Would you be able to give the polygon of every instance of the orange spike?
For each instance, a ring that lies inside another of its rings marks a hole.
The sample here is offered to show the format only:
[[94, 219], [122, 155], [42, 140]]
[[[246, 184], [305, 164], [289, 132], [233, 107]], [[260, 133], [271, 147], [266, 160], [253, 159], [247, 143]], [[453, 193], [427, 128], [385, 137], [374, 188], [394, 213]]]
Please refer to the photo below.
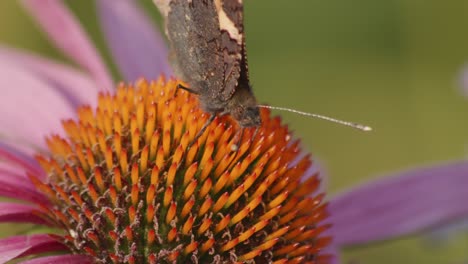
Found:
[[214, 165], [214, 161], [211, 159], [210, 159], [205, 163], [201, 163], [203, 167], [202, 170], [200, 177], [201, 180], [203, 180], [207, 178], [209, 176], [212, 169]]
[[106, 165], [108, 170], [111, 170], [113, 167], [113, 152], [111, 147], [107, 147], [107, 148], [104, 155], [105, 157]]
[[220, 196], [214, 205], [212, 211], [216, 213], [217, 212], [221, 210], [226, 203], [229, 197], [229, 193], [227, 192], [224, 193], [224, 194]]
[[155, 242], [156, 238], [156, 234], [154, 230], [155, 229], [150, 229], [147, 233], [147, 242], [150, 246], [151, 245]]
[[179, 146], [176, 150], [173, 156], [173, 159], [172, 159], [174, 163], [180, 163], [180, 162], [182, 159], [184, 152], [184, 151], [181, 145], [179, 145]]
[[115, 132], [113, 139], [113, 143], [115, 151], [116, 154], [117, 152], [117, 155], [120, 155], [122, 152], [121, 137], [120, 134], [116, 133]]
[[133, 232], [131, 227], [129, 226], [128, 225], [125, 229], [125, 235], [128, 241], [131, 241], [129, 242], [133, 241]]
[[113, 116], [113, 122], [114, 132], [119, 134], [120, 136], [122, 133], [122, 122], [120, 118], [120, 114], [117, 112], [115, 112]]
[[296, 217], [296, 216], [298, 212], [299, 211], [295, 210], [281, 217], [278, 221], [278, 223], [282, 225], [282, 224], [286, 224], [287, 223], [295, 217]]
[[207, 197], [204, 202], [199, 209], [198, 216], [201, 216], [205, 214], [211, 207], [213, 203], [212, 199], [209, 197]]
[[231, 219], [231, 217], [228, 213], [228, 215], [224, 216], [219, 222], [215, 228], [215, 233], [218, 233], [226, 228], [226, 226], [230, 223]]
[[177, 206], [175, 202], [171, 202], [171, 204], [167, 212], [166, 217], [166, 224], [169, 224], [174, 218], [176, 214]]
[[172, 163], [168, 171], [166, 179], [166, 186], [169, 186], [173, 184], [175, 179], [176, 173], [178, 166], [179, 165], [175, 162], [173, 163]]
[[162, 142], [162, 146], [164, 153], [164, 157], [166, 157], [168, 156], [171, 149], [171, 134], [170, 130], [165, 130], [163, 135]]
[[230, 175], [229, 171], [224, 171], [226, 172], [222, 174], [217, 181], [213, 189], [213, 194], [216, 194], [223, 189], [223, 188], [228, 181], [230, 177]]
[[139, 170], [138, 165], [137, 163], [133, 163], [132, 165], [131, 172], [131, 181], [133, 184], [137, 184], [139, 179]]
[[195, 174], [198, 168], [198, 163], [196, 162], [189, 166], [189, 167], [186, 171], [184, 177], [184, 181], [183, 183], [185, 187], [191, 181]]
[[147, 144], [142, 150], [140, 157], [140, 169], [143, 173], [144, 172], [147, 170], [148, 162], [149, 148]]
[[189, 235], [192, 230], [193, 225], [194, 221], [195, 220], [193, 216], [190, 216], [186, 221], [183, 226], [182, 230], [182, 234], [187, 235]]
[[146, 219], [148, 223], [152, 223], [153, 221], [153, 220], [155, 213], [155, 209], [153, 205], [151, 204], [152, 205], [148, 205], [146, 212]]
[[295, 196], [292, 197], [286, 201], [285, 205], [282, 207], [280, 213], [283, 214], [284, 214], [292, 210], [297, 208], [299, 200], [299, 198]]
[[256, 232], [256, 228], [254, 227], [251, 228], [245, 231], [238, 236], [239, 242], [242, 242], [248, 239]]
[[233, 225], [237, 223], [243, 219], [251, 212], [250, 208], [246, 207], [243, 209], [234, 216], [231, 220], [230, 225]]
[[214, 243], [215, 243], [215, 239], [213, 238], [208, 239], [202, 246], [201, 245], [200, 251], [204, 253], [205, 252], [206, 252], [213, 247]]
[[133, 205], [136, 206], [138, 202], [138, 198], [139, 192], [138, 184], [133, 184], [131, 191], [131, 200]]
[[121, 152], [120, 157], [120, 165], [121, 171], [125, 172], [128, 171], [128, 167], [127, 152], [124, 148]]
[[199, 236], [200, 235], [203, 234], [210, 226], [212, 222], [211, 218], [206, 218], [204, 219], [203, 219], [202, 223], [199, 228], [197, 232]]
[[267, 220], [272, 218], [276, 216], [277, 216], [281, 209], [281, 207], [280, 205], [276, 207], [271, 209], [267, 212], [263, 214], [260, 218], [260, 220]]
[[181, 212], [181, 217], [184, 218], [188, 215], [188, 212], [189, 214], [192, 208], [195, 203], [195, 199], [193, 198], [192, 198], [187, 202], [186, 202]]
[[165, 160], [164, 153], [164, 149], [161, 147], [160, 147], [157, 152], [156, 156], [156, 160], [155, 163], [157, 167], [162, 168], [164, 165]]
[[168, 233], [167, 238], [169, 242], [171, 242], [176, 238], [177, 234], [177, 230], [175, 227], [171, 229]]
[[172, 185], [167, 187], [165, 192], [164, 195], [163, 204], [166, 208], [172, 200], [173, 196], [173, 187]]
[[176, 261], [178, 257], [180, 254], [180, 252], [178, 251], [174, 251], [170, 253], [167, 257], [168, 260], [172, 262]]
[[148, 119], [146, 123], [145, 130], [145, 141], [146, 143], [150, 143], [151, 141], [151, 139], [155, 129], [155, 113], [152, 113], [148, 114]]
[[232, 240], [229, 241], [220, 248], [220, 251], [223, 252], [227, 251], [231, 249], [236, 246], [239, 242], [239, 238], [234, 238], [236, 239]]
[[140, 131], [143, 131], [144, 119], [145, 110], [144, 107], [144, 102], [142, 97], [141, 97], [137, 100], [139, 100], [137, 104], [136, 112], [136, 116], [137, 126]]
[[116, 189], [112, 186], [110, 186], [109, 189], [109, 195], [111, 199], [113, 205], [116, 206], [117, 206], [117, 193]]
[[208, 178], [203, 184], [199, 191], [198, 197], [201, 198], [205, 197], [211, 189], [212, 185], [212, 182], [210, 178]]
[[86, 171], [88, 171], [89, 167], [88, 163], [87, 163], [81, 147], [82, 146], [76, 145], [75, 146], [76, 151], [75, 151], [79, 161], [80, 161], [81, 167]]
[[146, 202], [148, 205], [153, 204], [154, 198], [155, 198], [156, 186], [152, 184], [150, 184], [152, 185], [148, 188], [146, 196]]
[[186, 188], [184, 192], [184, 201], [186, 201], [191, 197], [195, 190], [197, 186], [198, 182], [196, 179], [193, 179], [190, 183]]
[[99, 196], [97, 192], [92, 183], [89, 183], [88, 186], [88, 193], [95, 204], [99, 197]]
[[151, 184], [157, 186], [159, 182], [159, 170], [158, 166], [154, 166], [151, 173]]
[[287, 191], [285, 191], [272, 200], [268, 205], [269, 208], [273, 208], [279, 205], [285, 200], [286, 200], [289, 195], [289, 192]]
[[116, 217], [112, 210], [110, 208], [106, 208], [108, 209], [104, 209], [106, 210], [104, 211], [107, 217], [107, 218], [112, 226], [116, 225], [115, 224]]
[[139, 142], [140, 138], [140, 132], [137, 128], [133, 133], [131, 133], [132, 152], [132, 155], [136, 155], [140, 150]]
[[130, 133], [131, 135], [136, 131], [138, 130], [136, 117], [135, 114], [132, 113], [130, 120]]
[[276, 238], [280, 238], [286, 233], [290, 230], [290, 228], [289, 226], [285, 226], [270, 234], [265, 238], [265, 241], [271, 240]]
[[244, 263], [245, 261], [250, 260], [260, 255], [262, 251], [263, 250], [255, 249], [243, 255], [238, 258], [238, 259], [243, 262], [240, 263]]
[[287, 254], [291, 252], [295, 249], [299, 247], [300, 244], [298, 243], [294, 243], [296, 244], [292, 244], [286, 245], [282, 247], [277, 250], [274, 251], [274, 256], [279, 256]]
[[201, 164], [207, 164], [208, 160], [211, 159], [211, 156], [213, 152], [214, 148], [214, 144], [212, 141], [205, 146], [205, 149], [201, 160], [200, 161]]
[[[289, 232], [282, 237], [287, 240], [292, 240], [296, 241], [296, 239], [295, 238], [300, 235], [300, 234], [304, 232], [305, 228], [306, 227], [302, 227], [300, 228], [294, 229]], [[292, 226], [291, 228], [293, 228]]]
[[77, 170], [78, 176], [80, 180], [82, 185], [86, 185], [87, 183], [87, 178], [82, 168], [80, 167], [78, 167]]
[[128, 210], [128, 215], [130, 223], [134, 223], [134, 221], [136, 217], [136, 210], [134, 206], [130, 206]]
[[192, 145], [192, 146], [189, 150], [186, 157], [186, 164], [187, 166], [193, 162], [194, 158], [198, 152], [199, 146], [197, 142]]
[[65, 169], [66, 171], [68, 176], [74, 184], [79, 184], [79, 182], [78, 178], [76, 174], [72, 168], [72, 167], [67, 164], [65, 165]]
[[227, 208], [235, 202], [244, 192], [244, 184], [242, 184], [234, 190], [231, 194], [229, 198], [227, 204], [226, 202], [225, 208]]
[[115, 167], [117, 168], [114, 168], [113, 173], [114, 171], [114, 183], [118, 191], [121, 191], [122, 187], [122, 178], [121, 173], [119, 169], [119, 168]]
[[152, 135], [151, 137], [150, 146], [150, 159], [153, 160], [155, 159], [157, 150], [158, 149], [159, 137], [159, 131], [155, 131]]

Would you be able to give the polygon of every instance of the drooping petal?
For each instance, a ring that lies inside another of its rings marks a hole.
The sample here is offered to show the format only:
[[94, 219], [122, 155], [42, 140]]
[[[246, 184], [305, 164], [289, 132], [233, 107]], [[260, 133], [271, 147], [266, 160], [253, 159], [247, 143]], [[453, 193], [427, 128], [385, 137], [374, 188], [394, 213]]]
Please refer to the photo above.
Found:
[[18, 236], [5, 238], [0, 240], [0, 263], [5, 263], [14, 259], [17, 258], [34, 254], [57, 251], [67, 251], [67, 248], [62, 244], [48, 235], [31, 235], [27, 236]]
[[73, 15], [66, 7], [63, 1], [51, 0], [23, 0], [22, 2], [25, 7], [37, 21], [53, 42], [65, 54], [90, 73], [102, 87], [109, 90], [113, 88], [113, 82], [104, 64], [95, 48], [79, 23]]
[[0, 98], [0, 123], [2, 127], [0, 133], [0, 138], [7, 139], [14, 143], [16, 141], [39, 147], [45, 150], [45, 142], [44, 137], [52, 132], [64, 135], [61, 120], [65, 118], [71, 118], [75, 116], [75, 112], [73, 108], [64, 97], [43, 81], [26, 71], [13, 64], [6, 61], [0, 60], [0, 87], [2, 87], [2, 95]]
[[29, 180], [7, 171], [0, 171], [0, 197], [12, 198], [33, 203], [48, 204], [49, 200], [41, 193], [37, 191]]
[[340, 246], [347, 245], [365, 243], [372, 241], [387, 239], [416, 232], [436, 225], [455, 220], [468, 215], [468, 207], [466, 203], [468, 199], [468, 162], [463, 162], [412, 170], [366, 184], [351, 191], [333, 198], [330, 204], [330, 222], [335, 226], [330, 230], [335, 244]]
[[33, 206], [15, 203], [0, 202], [0, 222], [5, 223], [5, 222], [24, 223], [32, 223], [42, 225], [47, 225], [46, 221], [38, 215], [38, 209]]
[[21, 262], [23, 264], [48, 264], [53, 263], [72, 264], [88, 264], [93, 263], [92, 258], [88, 256], [82, 255], [78, 255], [66, 254], [68, 255], [53, 256], [43, 257]]
[[[32, 158], [32, 153], [26, 153], [17, 147], [13, 147], [11, 143], [7, 143], [0, 139], [0, 160], [1, 160], [9, 164], [15, 172], [28, 172], [35, 175], [40, 177], [45, 175], [36, 160]], [[32, 150], [27, 150], [32, 152], [34, 150], [30, 149]]]
[[108, 44], [119, 68], [124, 77], [128, 81], [134, 81], [142, 77], [149, 79], [155, 79], [161, 74], [171, 75], [171, 71], [168, 62], [168, 54], [167, 49], [161, 36], [155, 27], [134, 0], [122, 0], [118, 1], [98, 0], [97, 5], [102, 28]]
[[47, 83], [66, 98], [70, 104], [76, 107], [84, 104], [88, 104], [92, 106], [96, 105], [98, 91], [106, 90], [100, 86], [89, 76], [67, 65], [56, 62], [27, 52], [1, 46], [0, 47], [0, 60], [6, 61], [17, 64], [21, 67], [28, 70]]

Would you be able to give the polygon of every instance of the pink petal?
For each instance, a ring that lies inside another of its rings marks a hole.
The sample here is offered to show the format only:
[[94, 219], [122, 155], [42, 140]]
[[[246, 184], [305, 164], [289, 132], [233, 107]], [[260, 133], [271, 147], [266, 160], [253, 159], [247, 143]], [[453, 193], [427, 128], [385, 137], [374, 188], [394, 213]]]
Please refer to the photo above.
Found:
[[[0, 160], [7, 162], [10, 167], [9, 170], [14, 169], [15, 172], [28, 172], [31, 174], [39, 176], [41, 179], [43, 175], [44, 177], [44, 172], [36, 160], [32, 157], [31, 153], [25, 153], [17, 148], [12, 146], [8, 143], [0, 140]], [[8, 166], [2, 166], [4, 168]]]
[[20, 263], [25, 264], [49, 264], [53, 263], [68, 264], [89, 264], [93, 263], [93, 261], [91, 257], [83, 255], [75, 255], [67, 254], [69, 255], [52, 256], [37, 258], [30, 260], [22, 262]]
[[38, 208], [28, 205], [13, 203], [4, 202], [0, 202], [0, 223], [10, 222], [19, 223], [19, 222], [24, 223], [30, 223], [43, 225], [47, 225], [46, 221], [42, 220], [44, 219], [38, 216]]
[[0, 60], [7, 61], [21, 66], [21, 68], [26, 69], [34, 74], [52, 87], [54, 87], [57, 92], [63, 95], [70, 103], [76, 107], [85, 104], [96, 105], [98, 91], [105, 90], [97, 86], [94, 80], [85, 74], [67, 65], [55, 62], [45, 58], [22, 51], [0, 46]]
[[0, 197], [12, 198], [33, 203], [42, 204], [48, 204], [50, 203], [46, 196], [35, 189], [35, 188], [29, 180], [19, 176], [6, 171], [0, 171]]
[[119, 68], [124, 77], [128, 81], [134, 81], [139, 78], [144, 77], [147, 79], [155, 79], [162, 74], [170, 75], [172, 73], [168, 64], [168, 54], [167, 49], [161, 36], [151, 21], [137, 5], [135, 0], [122, 0], [118, 1], [98, 0], [97, 3], [101, 25], [105, 34], [109, 46]]
[[110, 76], [104, 64], [95, 48], [79, 23], [70, 11], [66, 7], [61, 0], [23, 0], [22, 2], [25, 7], [49, 36], [55, 45], [78, 64], [90, 72], [97, 82], [101, 84], [104, 89], [111, 90], [114, 86]]
[[3, 87], [0, 99], [0, 124], [2, 124], [0, 132], [3, 138], [7, 138], [14, 142], [16, 141], [25, 143], [27, 145], [33, 145], [45, 149], [46, 144], [44, 138], [51, 133], [64, 134], [61, 123], [61, 119], [75, 117], [75, 112], [72, 106], [68, 104], [66, 100], [49, 85], [26, 71], [11, 63], [4, 61], [0, 61], [0, 87]]
[[412, 170], [366, 184], [332, 199], [329, 209], [331, 214], [330, 221], [334, 226], [330, 231], [334, 239], [334, 243], [339, 246], [364, 243], [377, 240], [388, 239], [412, 233], [468, 216], [468, 207], [466, 203], [468, 199], [468, 162], [459, 162], [450, 164]]
[[18, 236], [5, 238], [0, 240], [0, 263], [5, 263], [14, 259], [17, 258], [34, 254], [57, 251], [67, 251], [67, 248], [61, 243], [47, 235], [32, 235], [28, 236]]

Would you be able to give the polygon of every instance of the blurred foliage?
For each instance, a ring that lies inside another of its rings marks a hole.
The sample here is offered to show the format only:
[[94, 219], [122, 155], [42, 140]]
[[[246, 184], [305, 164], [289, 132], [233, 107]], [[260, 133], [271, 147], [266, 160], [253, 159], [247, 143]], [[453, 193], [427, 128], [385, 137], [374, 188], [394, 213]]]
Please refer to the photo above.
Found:
[[[332, 193], [381, 176], [388, 172], [402, 170], [419, 165], [465, 158], [468, 139], [467, 100], [460, 95], [459, 74], [468, 57], [468, 0], [443, 1], [433, 0], [362, 0], [348, 1], [340, 0], [250, 1], [246, 0], [246, 29], [251, 77], [258, 100], [272, 105], [288, 107], [364, 123], [373, 126], [375, 131], [371, 133], [356, 132], [352, 129], [287, 113], [279, 113], [304, 142], [304, 148], [310, 150], [327, 170], [329, 188]], [[345, 259], [354, 263], [460, 263], [468, 261], [468, 239], [462, 236], [436, 247], [416, 237], [346, 250]], [[17, 1], [0, 1], [0, 42], [66, 61], [49, 43], [45, 37], [19, 7]], [[111, 62], [98, 25], [93, 1], [68, 1], [71, 8], [81, 20], [107, 61]], [[160, 18], [150, 0], [139, 0], [161, 28]]]

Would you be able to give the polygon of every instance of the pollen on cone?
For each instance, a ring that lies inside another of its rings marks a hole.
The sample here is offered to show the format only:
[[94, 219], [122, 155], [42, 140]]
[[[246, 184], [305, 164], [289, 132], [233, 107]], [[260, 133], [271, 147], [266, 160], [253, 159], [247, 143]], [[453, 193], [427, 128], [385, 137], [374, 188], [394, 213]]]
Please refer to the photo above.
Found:
[[328, 263], [330, 258], [320, 252], [332, 239], [323, 235], [330, 225], [322, 223], [328, 215], [323, 194], [318, 193], [320, 179], [318, 175], [305, 175], [311, 165], [310, 155], [302, 155], [299, 141], [291, 141], [291, 134], [278, 118], [271, 118], [267, 109], [261, 109], [262, 126], [244, 129], [229, 115], [217, 116], [198, 139], [194, 139], [211, 115], [201, 110], [196, 96], [182, 90], [176, 91], [177, 81], [161, 79], [151, 82], [140, 80], [132, 85], [120, 84], [114, 94], [104, 92], [99, 95], [96, 109], [86, 106], [78, 109], [78, 120], [65, 120], [63, 124], [67, 139], [55, 135], [47, 138], [46, 143], [50, 150], [51, 156], [38, 155], [37, 160], [49, 178], [43, 182], [34, 176], [29, 176], [36, 189], [46, 194], [52, 205], [40, 205], [50, 223], [65, 234], [62, 239], [72, 253], [92, 256], [98, 263], [214, 263]]

